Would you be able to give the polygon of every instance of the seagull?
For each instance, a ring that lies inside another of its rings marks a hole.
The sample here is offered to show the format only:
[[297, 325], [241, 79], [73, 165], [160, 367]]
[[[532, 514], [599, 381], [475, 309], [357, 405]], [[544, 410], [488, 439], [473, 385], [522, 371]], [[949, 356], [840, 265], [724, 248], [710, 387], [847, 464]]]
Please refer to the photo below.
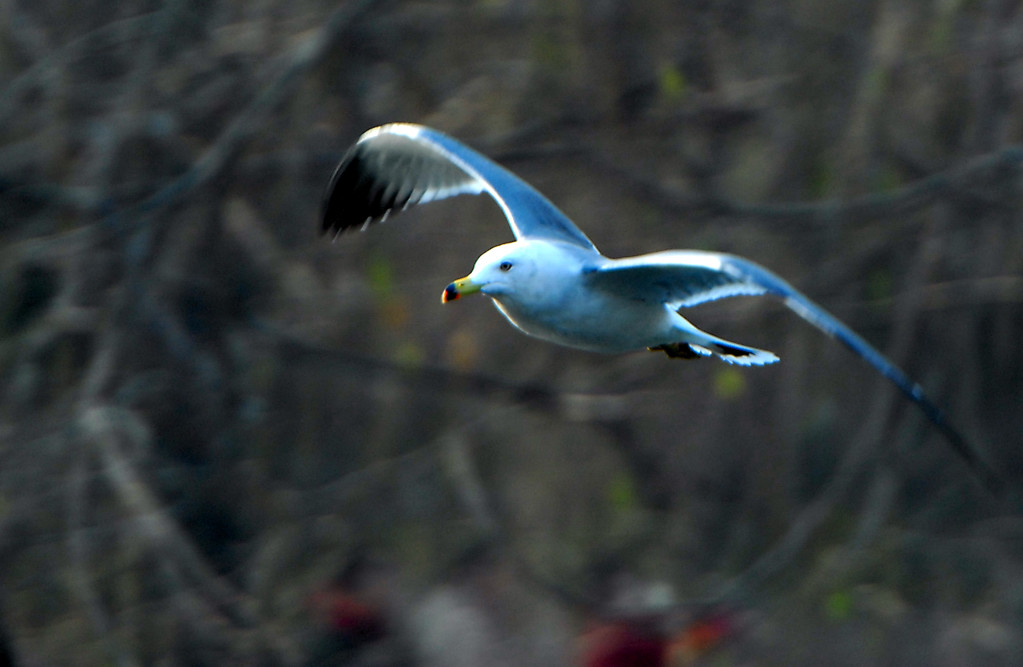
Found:
[[516, 240], [483, 252], [467, 276], [449, 283], [441, 294], [444, 304], [474, 293], [485, 294], [512, 325], [528, 335], [561, 345], [599, 353], [622, 353], [646, 349], [682, 359], [712, 356], [726, 362], [745, 366], [774, 364], [779, 358], [770, 352], [723, 339], [698, 328], [681, 315], [679, 310], [725, 297], [769, 294], [780, 298], [788, 308], [865, 360], [917, 405], [990, 489], [996, 488], [1000, 479], [916, 383], [871, 344], [776, 274], [749, 260], [731, 254], [694, 250], [668, 250], [619, 259], [605, 257], [575, 224], [538, 191], [511, 172], [457, 140], [432, 128], [408, 123], [393, 123], [370, 129], [347, 151], [332, 175], [323, 200], [321, 232], [336, 238], [345, 231], [366, 228], [412, 206], [461, 195], [487, 193], [502, 210]]

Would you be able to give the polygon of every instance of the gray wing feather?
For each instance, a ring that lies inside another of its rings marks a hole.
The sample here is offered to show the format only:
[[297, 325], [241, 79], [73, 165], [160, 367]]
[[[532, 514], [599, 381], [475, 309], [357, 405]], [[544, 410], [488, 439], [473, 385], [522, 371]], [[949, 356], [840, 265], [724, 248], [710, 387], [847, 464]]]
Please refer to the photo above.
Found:
[[352, 228], [363, 228], [393, 213], [414, 205], [464, 194], [488, 193], [501, 207], [517, 239], [534, 238], [562, 241], [596, 251], [591, 241], [560, 211], [537, 191], [512, 173], [475, 151], [446, 135], [422, 126], [401, 123], [382, 126], [366, 132], [348, 152], [335, 170], [324, 197], [322, 217], [322, 232], [337, 234]]
[[731, 296], [763, 294], [768, 291], [767, 287], [752, 279], [731, 262], [738, 259], [728, 255], [698, 251], [671, 250], [622, 259], [609, 259], [590, 272], [589, 279], [594, 286], [624, 294], [630, 297], [664, 303], [676, 309]]

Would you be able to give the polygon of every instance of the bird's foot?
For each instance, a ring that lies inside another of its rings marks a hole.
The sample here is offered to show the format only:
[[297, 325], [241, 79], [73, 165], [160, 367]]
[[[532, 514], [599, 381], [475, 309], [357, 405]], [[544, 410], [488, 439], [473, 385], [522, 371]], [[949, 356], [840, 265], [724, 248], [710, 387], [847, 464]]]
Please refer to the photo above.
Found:
[[654, 352], [663, 351], [669, 358], [680, 359], [695, 359], [703, 356], [686, 343], [668, 343], [648, 348], [649, 351]]

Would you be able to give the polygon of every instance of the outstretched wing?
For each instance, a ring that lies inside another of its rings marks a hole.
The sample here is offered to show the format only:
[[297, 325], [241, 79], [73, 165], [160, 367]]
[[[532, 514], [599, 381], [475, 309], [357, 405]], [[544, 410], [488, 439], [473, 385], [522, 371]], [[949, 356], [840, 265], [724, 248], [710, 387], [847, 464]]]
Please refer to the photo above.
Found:
[[923, 389], [873, 346], [847, 326], [774, 273], [753, 262], [733, 255], [699, 251], [665, 251], [623, 259], [609, 259], [588, 270], [588, 278], [592, 286], [633, 297], [656, 300], [676, 308], [686, 307], [721, 298], [739, 295], [771, 294], [781, 297], [787, 306], [805, 320], [839, 341], [865, 360], [893, 383], [926, 414], [989, 488], [996, 489], [1000, 486], [999, 476], [989, 468], [966, 439], [947, 421], [942, 411], [924, 394]]
[[415, 124], [395, 123], [368, 130], [347, 153], [334, 172], [325, 194], [322, 212], [322, 232], [337, 234], [353, 228], [361, 229], [394, 213], [414, 205], [464, 194], [488, 193], [502, 209], [517, 239], [543, 239], [563, 241], [595, 251], [592, 242], [560, 211], [535, 189], [507, 170], [470, 148], [440, 132]]

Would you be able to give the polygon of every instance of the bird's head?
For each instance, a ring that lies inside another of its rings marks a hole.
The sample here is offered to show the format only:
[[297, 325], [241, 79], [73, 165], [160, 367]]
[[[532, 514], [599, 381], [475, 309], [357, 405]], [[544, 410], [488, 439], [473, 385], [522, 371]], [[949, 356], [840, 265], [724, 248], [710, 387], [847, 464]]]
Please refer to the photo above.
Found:
[[472, 272], [467, 276], [451, 283], [446, 287], [442, 295], [442, 302], [446, 303], [462, 296], [479, 292], [495, 298], [521, 296], [526, 296], [523, 292], [536, 287], [533, 278], [537, 275], [539, 264], [537, 253], [530, 243], [514, 242], [492, 248], [478, 258]]

